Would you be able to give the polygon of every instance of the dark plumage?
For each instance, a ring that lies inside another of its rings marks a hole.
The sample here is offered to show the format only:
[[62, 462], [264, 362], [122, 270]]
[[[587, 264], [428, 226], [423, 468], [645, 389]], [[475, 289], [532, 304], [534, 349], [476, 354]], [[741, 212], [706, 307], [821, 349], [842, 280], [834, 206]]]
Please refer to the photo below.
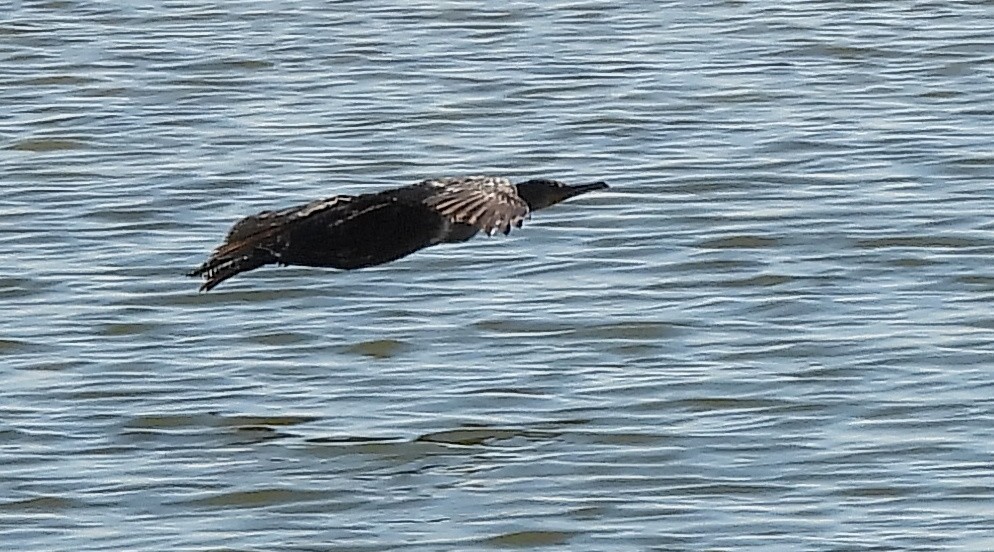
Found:
[[509, 233], [512, 227], [519, 227], [530, 212], [550, 206], [583, 193], [609, 187], [603, 182], [574, 186], [547, 179], [530, 180], [514, 185], [507, 178], [473, 176], [424, 180], [416, 184], [386, 191], [355, 196], [340, 195], [277, 211], [267, 211], [239, 220], [230, 230], [225, 240], [202, 265], [189, 274], [205, 278], [200, 291], [208, 291], [234, 275], [269, 264], [295, 265], [355, 269], [389, 262], [436, 244], [466, 241], [480, 231]]

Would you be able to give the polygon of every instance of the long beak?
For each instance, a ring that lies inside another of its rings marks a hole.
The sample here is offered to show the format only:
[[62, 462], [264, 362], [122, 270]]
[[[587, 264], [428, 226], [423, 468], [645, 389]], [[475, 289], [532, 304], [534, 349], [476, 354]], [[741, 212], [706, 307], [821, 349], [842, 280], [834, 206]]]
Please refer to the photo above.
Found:
[[571, 186], [564, 187], [562, 197], [557, 201], [562, 201], [588, 192], [598, 190], [609, 188], [608, 184], [603, 181], [594, 183]]

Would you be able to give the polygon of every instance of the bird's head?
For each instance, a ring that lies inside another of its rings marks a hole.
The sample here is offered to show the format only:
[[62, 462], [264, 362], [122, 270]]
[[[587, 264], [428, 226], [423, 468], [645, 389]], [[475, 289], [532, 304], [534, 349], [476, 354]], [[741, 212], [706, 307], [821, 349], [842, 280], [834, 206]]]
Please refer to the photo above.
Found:
[[518, 194], [529, 206], [532, 211], [544, 208], [558, 203], [570, 198], [590, 191], [608, 188], [607, 183], [603, 182], [571, 186], [559, 181], [548, 179], [532, 179], [516, 184]]

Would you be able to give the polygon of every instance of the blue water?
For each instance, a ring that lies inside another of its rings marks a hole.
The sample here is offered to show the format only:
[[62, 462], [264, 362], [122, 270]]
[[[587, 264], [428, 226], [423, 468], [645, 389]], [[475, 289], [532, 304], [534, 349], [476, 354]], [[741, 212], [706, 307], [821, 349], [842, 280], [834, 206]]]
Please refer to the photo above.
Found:
[[[0, 281], [0, 541], [16, 550], [450, 550], [520, 548], [550, 550], [989, 550], [994, 548], [994, 315], [994, 223], [994, 6], [988, 2], [415, 3], [382, 1], [324, 3], [18, 2], [0, 12], [0, 241], [8, 269]], [[432, 248], [394, 263], [358, 272], [270, 267], [239, 276], [206, 295], [184, 273], [200, 263], [238, 217], [340, 193], [362, 193], [460, 173], [610, 182], [613, 188], [540, 212], [513, 234]]]

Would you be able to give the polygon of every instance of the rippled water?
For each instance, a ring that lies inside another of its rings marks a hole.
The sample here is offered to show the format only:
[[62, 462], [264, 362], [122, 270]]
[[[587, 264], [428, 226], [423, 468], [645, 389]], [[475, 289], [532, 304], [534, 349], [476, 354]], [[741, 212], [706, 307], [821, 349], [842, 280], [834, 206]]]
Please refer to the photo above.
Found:
[[[0, 241], [8, 269], [0, 279], [0, 537], [17, 550], [448, 550], [520, 548], [575, 550], [989, 550], [994, 548], [994, 314], [994, 223], [994, 5], [989, 2], [421, 3], [380, 1], [327, 3], [19, 2], [0, 13]], [[335, 194], [371, 191], [435, 176], [471, 173], [609, 181], [613, 187], [540, 213], [519, 233], [427, 250], [392, 264], [356, 272], [274, 267], [243, 275], [204, 295], [182, 274], [200, 262], [238, 216]]]

